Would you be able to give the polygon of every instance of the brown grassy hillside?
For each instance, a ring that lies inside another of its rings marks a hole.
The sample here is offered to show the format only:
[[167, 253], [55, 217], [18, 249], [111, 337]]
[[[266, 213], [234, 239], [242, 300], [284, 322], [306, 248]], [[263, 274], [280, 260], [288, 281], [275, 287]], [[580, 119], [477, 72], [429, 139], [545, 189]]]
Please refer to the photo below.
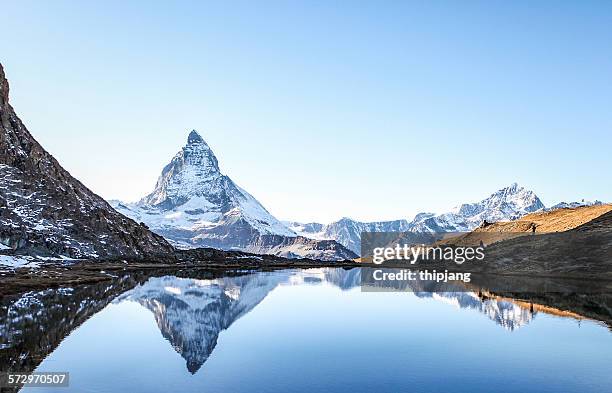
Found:
[[447, 244], [466, 245], [475, 245], [481, 242], [488, 245], [500, 241], [531, 234], [534, 226], [536, 234], [563, 232], [579, 227], [611, 211], [612, 211], [612, 204], [602, 204], [604, 205], [586, 206], [575, 208], [564, 208], [551, 211], [532, 213], [514, 221], [493, 223], [485, 227], [480, 227], [469, 233], [461, 235], [442, 241]]

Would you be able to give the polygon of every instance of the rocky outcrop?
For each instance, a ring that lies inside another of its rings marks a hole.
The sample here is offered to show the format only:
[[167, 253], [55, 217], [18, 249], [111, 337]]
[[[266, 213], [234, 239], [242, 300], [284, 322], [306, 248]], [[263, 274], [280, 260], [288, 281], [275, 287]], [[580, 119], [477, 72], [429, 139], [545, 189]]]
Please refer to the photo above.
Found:
[[166, 240], [116, 211], [103, 199], [94, 193], [67, 172], [30, 134], [9, 103], [9, 85], [0, 64], [0, 243], [3, 249], [9, 249], [13, 252], [42, 256], [63, 256], [75, 258], [90, 258], [120, 256], [141, 257], [172, 252], [173, 248]]

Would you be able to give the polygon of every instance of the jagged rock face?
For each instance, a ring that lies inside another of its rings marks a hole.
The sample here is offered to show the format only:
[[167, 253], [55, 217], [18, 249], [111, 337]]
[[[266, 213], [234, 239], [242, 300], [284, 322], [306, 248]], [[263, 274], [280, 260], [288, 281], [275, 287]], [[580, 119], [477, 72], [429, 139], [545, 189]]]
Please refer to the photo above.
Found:
[[301, 223], [293, 221], [294, 222], [288, 221], [283, 221], [283, 224], [293, 231], [297, 233], [302, 233], [315, 234], [320, 232], [324, 227], [324, 225], [319, 223]]
[[[291, 223], [290, 228], [300, 235], [316, 239], [331, 239], [337, 241], [354, 252], [359, 254], [361, 245], [361, 232], [460, 232], [473, 230], [485, 220], [491, 222], [512, 220], [544, 208], [543, 202], [532, 192], [514, 183], [508, 187], [501, 189], [482, 201], [475, 203], [463, 204], [450, 212], [437, 215], [433, 213], [418, 213], [411, 222], [404, 220], [365, 223], [345, 218], [327, 225], [313, 223], [307, 224]], [[320, 226], [319, 232], [311, 230]]]
[[494, 193], [480, 202], [463, 204], [450, 212], [438, 215], [417, 217], [410, 223], [410, 231], [451, 232], [461, 232], [473, 230], [485, 221], [492, 222], [515, 220], [527, 214], [544, 209], [544, 205], [533, 191], [528, 190], [515, 183]]
[[408, 230], [408, 222], [405, 220], [400, 220], [366, 223], [354, 221], [348, 218], [345, 218], [325, 226], [322, 238], [335, 239], [359, 255], [361, 252], [361, 232], [402, 232]]
[[339, 244], [331, 247], [328, 241], [323, 243], [300, 237], [270, 214], [254, 197], [238, 186], [227, 176], [221, 173], [216, 156], [200, 135], [193, 129], [187, 139], [187, 143], [164, 168], [153, 191], [135, 204], [128, 204], [115, 201], [110, 202], [117, 210], [137, 221], [146, 223], [152, 230], [168, 239], [180, 248], [209, 247], [221, 249], [236, 249], [262, 254], [273, 254], [281, 256], [307, 257], [315, 259], [334, 260], [357, 257]]
[[[153, 209], [175, 219], [152, 223], [152, 227], [167, 226], [176, 226], [193, 229], [198, 228], [212, 230], [219, 238], [219, 233], [224, 234], [225, 231], [214, 231], [215, 227], [248, 224], [260, 234], [270, 234], [288, 236], [296, 236], [275, 218], [254, 198], [244, 190], [238, 187], [231, 179], [220, 172], [217, 158], [210, 148], [194, 129], [189, 135], [186, 144], [163, 170], [152, 193], [143, 198], [136, 206], [149, 208], [149, 216]], [[202, 231], [201, 235], [206, 235], [206, 231]]]
[[170, 252], [174, 249], [168, 242], [115, 211], [109, 204], [74, 178], [33, 138], [9, 104], [9, 88], [3, 69], [0, 64], [0, 244], [17, 252], [48, 256], [66, 256], [76, 258], [118, 256], [146, 256]]
[[168, 210], [172, 209], [185, 203], [190, 199], [196, 197], [204, 197], [212, 204], [218, 206], [220, 211], [230, 210], [231, 198], [237, 192], [228, 178], [221, 175], [216, 157], [209, 147], [195, 130], [189, 134], [187, 144], [172, 160], [163, 170], [153, 192], [142, 199], [139, 204], [153, 206]]

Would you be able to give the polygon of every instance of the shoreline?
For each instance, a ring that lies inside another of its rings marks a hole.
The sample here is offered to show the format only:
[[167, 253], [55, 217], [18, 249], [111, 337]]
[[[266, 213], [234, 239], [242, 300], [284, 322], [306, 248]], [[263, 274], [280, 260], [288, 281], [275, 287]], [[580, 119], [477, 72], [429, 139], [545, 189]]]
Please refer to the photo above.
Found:
[[[95, 283], [115, 279], [126, 274], [149, 276], [165, 274], [185, 274], [208, 271], [217, 275], [230, 274], [234, 272], [269, 271], [289, 269], [334, 268], [407, 269], [406, 265], [399, 263], [388, 263], [380, 265], [349, 260], [339, 261], [323, 261], [308, 259], [287, 259], [270, 255], [258, 256], [245, 254], [231, 257], [197, 260], [178, 260], [169, 258], [137, 259], [80, 260], [74, 263], [47, 262], [35, 268], [25, 267], [0, 271], [0, 297], [21, 292]], [[477, 269], [462, 269], [467, 272], [475, 273], [481, 278], [497, 280], [527, 279], [534, 280], [559, 280], [569, 282], [585, 283], [595, 281], [607, 287], [606, 282], [612, 287], [612, 278], [585, 274], [576, 274], [572, 275], [528, 272], [484, 271]], [[453, 272], [459, 270], [433, 264], [428, 266], [421, 266], [415, 270], [444, 269]]]
[[[184, 278], [211, 279], [251, 273], [291, 269], [335, 268], [344, 269], [362, 268], [371, 269], [399, 269], [406, 265], [377, 265], [353, 261], [320, 261], [304, 259], [296, 260], [265, 256], [250, 257], [231, 260], [175, 261], [162, 262], [147, 260], [111, 260], [81, 261], [72, 264], [48, 263], [36, 268], [21, 268], [0, 273], [0, 297], [20, 295], [32, 291], [45, 291], [59, 288], [94, 285], [128, 278], [142, 284], [152, 277], [171, 275]], [[521, 273], [495, 272], [479, 272], [478, 278], [471, 283], [465, 285], [466, 292], [474, 292], [484, 297], [504, 297], [533, 304], [551, 307], [561, 311], [570, 311], [583, 317], [601, 321], [612, 330], [612, 315], [610, 311], [610, 301], [612, 294], [612, 280], [604, 279], [600, 283], [602, 291], [583, 291], [585, 287], [593, 284], [593, 277], [578, 276], [540, 275]], [[546, 283], [553, 284], [548, 291], [517, 291], [507, 287], [508, 281], [519, 280], [517, 284], [533, 280], [531, 288]]]
[[0, 296], [10, 295], [22, 292], [96, 283], [115, 279], [122, 275], [129, 274], [152, 276], [166, 273], [171, 274], [208, 271], [219, 275], [239, 271], [267, 271], [291, 269], [328, 268], [346, 268], [365, 267], [361, 264], [353, 261], [318, 261], [306, 259], [292, 260], [274, 257], [272, 258], [254, 258], [225, 261], [202, 261], [162, 262], [124, 259], [120, 260], [108, 260], [98, 261], [86, 260], [71, 264], [51, 263], [45, 263], [36, 268], [18, 268], [0, 273]]

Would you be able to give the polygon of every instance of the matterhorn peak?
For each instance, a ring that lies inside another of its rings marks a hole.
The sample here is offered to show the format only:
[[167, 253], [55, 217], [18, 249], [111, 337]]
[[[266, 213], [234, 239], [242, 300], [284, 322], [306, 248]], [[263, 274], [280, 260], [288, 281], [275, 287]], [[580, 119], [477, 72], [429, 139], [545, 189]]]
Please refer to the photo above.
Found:
[[182, 161], [186, 164], [204, 168], [210, 172], [219, 172], [218, 162], [212, 150], [196, 130], [192, 130], [189, 134], [187, 140], [187, 144], [183, 147], [182, 152], [178, 152], [178, 156], [182, 156]]
[[198, 132], [194, 129], [189, 133], [187, 141], [188, 144], [202, 144], [200, 143], [206, 144], [204, 140]]
[[150, 205], [162, 205], [166, 208], [173, 208], [184, 203], [193, 197], [205, 194], [212, 189], [216, 189], [224, 180], [219, 168], [218, 161], [212, 150], [196, 130], [192, 130], [188, 135], [187, 143], [173, 158], [169, 164], [164, 167], [153, 192], [142, 199], [139, 203]]

